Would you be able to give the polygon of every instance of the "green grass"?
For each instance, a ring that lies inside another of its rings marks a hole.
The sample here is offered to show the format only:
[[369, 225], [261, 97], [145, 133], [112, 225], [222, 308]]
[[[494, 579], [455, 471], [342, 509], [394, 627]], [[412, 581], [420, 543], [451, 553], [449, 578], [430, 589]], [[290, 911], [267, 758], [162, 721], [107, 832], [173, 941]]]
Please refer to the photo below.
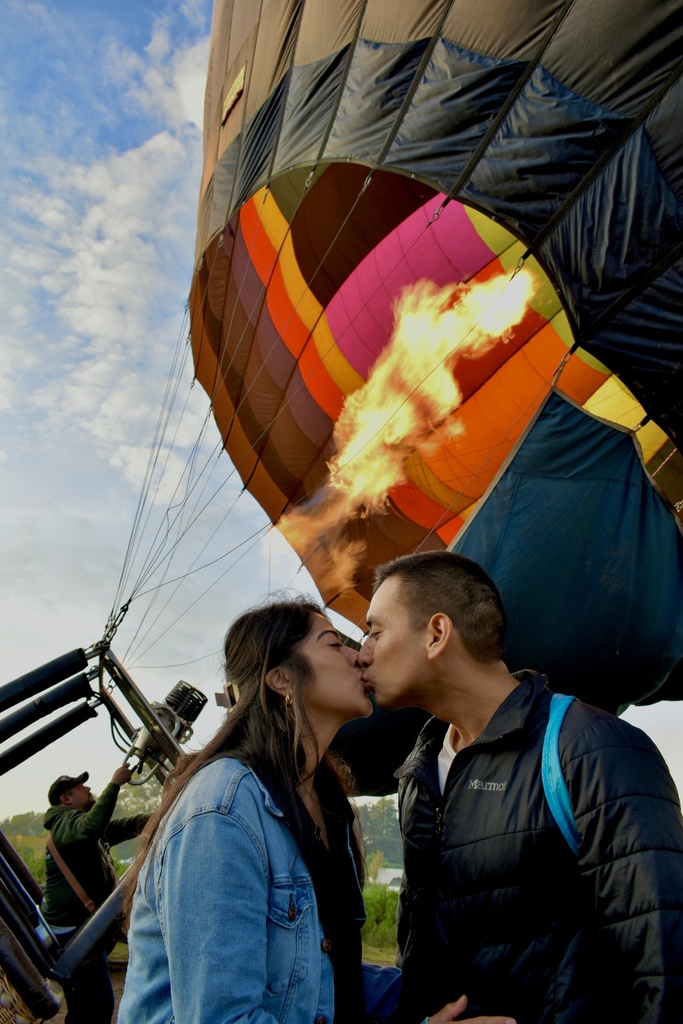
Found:
[[113, 949], [108, 955], [108, 959], [116, 961], [128, 961], [128, 944], [118, 942]]
[[363, 944], [363, 960], [369, 963], [376, 964], [383, 966], [395, 966], [396, 960], [396, 948], [395, 944], [392, 948], [377, 948]]

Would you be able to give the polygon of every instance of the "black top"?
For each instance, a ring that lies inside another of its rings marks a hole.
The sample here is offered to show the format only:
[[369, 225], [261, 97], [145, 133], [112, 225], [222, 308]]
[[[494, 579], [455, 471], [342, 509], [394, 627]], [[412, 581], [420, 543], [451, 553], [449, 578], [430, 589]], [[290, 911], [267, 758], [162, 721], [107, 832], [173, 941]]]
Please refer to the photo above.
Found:
[[302, 852], [311, 873], [320, 917], [324, 933], [323, 949], [330, 957], [334, 972], [335, 1009], [334, 1024], [358, 1024], [364, 1017], [361, 928], [364, 910], [352, 856], [348, 846], [347, 833], [353, 826], [353, 813], [347, 800], [332, 782], [320, 772], [316, 776], [316, 790], [325, 819], [329, 848], [325, 846], [318, 829], [305, 811], [304, 821], [311, 824], [305, 831], [302, 844]]

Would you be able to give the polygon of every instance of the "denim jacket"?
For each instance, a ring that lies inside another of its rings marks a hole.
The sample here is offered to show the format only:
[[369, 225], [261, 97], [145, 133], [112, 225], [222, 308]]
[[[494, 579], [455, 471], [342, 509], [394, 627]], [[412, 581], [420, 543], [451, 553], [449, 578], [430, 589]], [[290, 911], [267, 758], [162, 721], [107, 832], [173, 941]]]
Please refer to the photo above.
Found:
[[[332, 1024], [334, 1009], [333, 968], [323, 943], [312, 878], [282, 814], [257, 776], [234, 758], [224, 758], [202, 768], [190, 782], [164, 824], [151, 854], [141, 869], [135, 894], [129, 933], [129, 966], [117, 1024]], [[367, 1021], [385, 1021], [397, 1003], [400, 971], [364, 965]]]

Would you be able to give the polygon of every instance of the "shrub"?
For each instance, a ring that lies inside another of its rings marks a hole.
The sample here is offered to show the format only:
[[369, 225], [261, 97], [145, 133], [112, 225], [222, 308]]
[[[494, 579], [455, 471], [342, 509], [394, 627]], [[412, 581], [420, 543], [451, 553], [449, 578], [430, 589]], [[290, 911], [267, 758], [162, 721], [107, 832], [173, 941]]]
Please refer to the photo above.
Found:
[[36, 844], [32, 845], [21, 841], [21, 837], [16, 837], [15, 848], [16, 851], [36, 881], [40, 886], [44, 886], [45, 882], [45, 849], [44, 840], [40, 845]]
[[370, 883], [365, 886], [364, 897], [366, 908], [366, 922], [362, 931], [362, 938], [364, 946], [371, 947], [375, 950], [384, 950], [392, 952], [392, 959], [396, 949], [396, 918], [398, 899], [398, 892], [389, 889], [385, 884]]

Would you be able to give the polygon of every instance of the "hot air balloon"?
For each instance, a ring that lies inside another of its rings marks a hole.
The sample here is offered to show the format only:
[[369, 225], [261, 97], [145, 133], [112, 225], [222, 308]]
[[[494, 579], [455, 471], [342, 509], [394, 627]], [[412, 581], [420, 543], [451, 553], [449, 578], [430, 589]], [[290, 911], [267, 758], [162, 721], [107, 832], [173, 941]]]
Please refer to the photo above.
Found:
[[[263, 8], [238, 0], [215, 0], [206, 94], [203, 171], [190, 309], [196, 376], [208, 393], [225, 448], [250, 492], [296, 548], [329, 606], [353, 622], [363, 621], [375, 564], [412, 550], [461, 545], [504, 581], [505, 603], [529, 599], [523, 576], [531, 554], [502, 570], [481, 499], [503, 494], [501, 477], [554, 403], [569, 403], [573, 411], [558, 429], [579, 469], [548, 442], [539, 459], [559, 458], [548, 480], [574, 475], [606, 449], [606, 430], [627, 431], [638, 465], [628, 468], [652, 494], [659, 528], [634, 515], [619, 551], [648, 550], [635, 593], [633, 565], [612, 590], [593, 566], [584, 565], [584, 610], [613, 594], [611, 613], [636, 623], [666, 564], [666, 600], [654, 609], [655, 632], [626, 628], [642, 650], [643, 679], [620, 688], [617, 672], [596, 698], [611, 710], [654, 694], [683, 655], [681, 510], [683, 462], [677, 448], [683, 429], [683, 173], [681, 169], [683, 8], [678, 0], [589, 3], [585, 0], [416, 2], [292, 0], [273, 0]], [[574, 602], [546, 567], [555, 562], [558, 546], [537, 551], [535, 627], [514, 618], [510, 626], [519, 656], [532, 649], [551, 594], [568, 640], [554, 661], [566, 664]], [[595, 537], [594, 502], [550, 501], [546, 496], [531, 503], [531, 524], [554, 513], [544, 535], [557, 539], [564, 516], [574, 523], [562, 586], [581, 564], [580, 536]], [[520, 274], [532, 281], [523, 307], [481, 341], [472, 341], [486, 314], [470, 310], [456, 324], [451, 317], [483, 288], [486, 305], [507, 307]], [[424, 388], [438, 370], [455, 393], [447, 409], [425, 404]], [[336, 514], [361, 474], [363, 453], [379, 493], [357, 495]], [[416, 332], [387, 368], [387, 354], [413, 317]], [[407, 410], [419, 425], [396, 437], [394, 426]], [[616, 640], [601, 633], [594, 642], [609, 662]], [[351, 395], [364, 429], [347, 427]], [[394, 475], [383, 480], [379, 457], [392, 459]], [[604, 533], [602, 548], [608, 564], [612, 543]], [[434, 350], [440, 323], [446, 347]], [[577, 692], [590, 699], [595, 679]]]

